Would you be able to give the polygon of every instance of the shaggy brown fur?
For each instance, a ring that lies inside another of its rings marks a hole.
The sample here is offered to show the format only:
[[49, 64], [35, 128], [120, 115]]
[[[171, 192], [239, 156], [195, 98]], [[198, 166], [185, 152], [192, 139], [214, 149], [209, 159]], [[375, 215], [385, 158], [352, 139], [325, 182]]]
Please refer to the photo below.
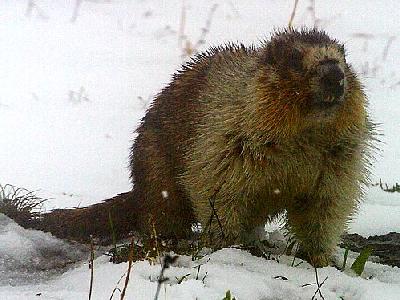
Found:
[[213, 237], [210, 242], [213, 246], [230, 245], [245, 241], [255, 227], [262, 225], [268, 218], [286, 210], [290, 230], [302, 245], [302, 249], [311, 263], [316, 266], [327, 265], [332, 252], [362, 196], [362, 186], [367, 181], [368, 151], [373, 129], [366, 112], [366, 99], [356, 75], [346, 60], [343, 46], [321, 31], [288, 29], [274, 34], [271, 39], [257, 48], [232, 45], [212, 49], [199, 55], [174, 76], [172, 81], [156, 98], [144, 118], [131, 152], [131, 168], [134, 187], [127, 200], [119, 198], [83, 209], [54, 212], [46, 216], [40, 228], [51, 231], [63, 237], [81, 237], [90, 233], [102, 236], [108, 234], [108, 210], [112, 206], [116, 230], [122, 235], [131, 229], [149, 231], [149, 219], [154, 220], [158, 233], [166, 237], [185, 238], [191, 234], [191, 226], [197, 222], [201, 223], [205, 232]]

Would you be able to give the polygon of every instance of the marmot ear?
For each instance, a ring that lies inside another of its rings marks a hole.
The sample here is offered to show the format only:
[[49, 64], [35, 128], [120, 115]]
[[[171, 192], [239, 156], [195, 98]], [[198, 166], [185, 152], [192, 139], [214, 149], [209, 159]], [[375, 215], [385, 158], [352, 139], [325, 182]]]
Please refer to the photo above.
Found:
[[339, 44], [339, 51], [345, 56], [346, 55], [346, 51], [344, 45], [343, 44]]
[[344, 44], [343, 44], [336, 42], [337, 48], [339, 52], [342, 56], [343, 62], [344, 60], [345, 65], [347, 64], [346, 59], [346, 53], [347, 55], [346, 50]]

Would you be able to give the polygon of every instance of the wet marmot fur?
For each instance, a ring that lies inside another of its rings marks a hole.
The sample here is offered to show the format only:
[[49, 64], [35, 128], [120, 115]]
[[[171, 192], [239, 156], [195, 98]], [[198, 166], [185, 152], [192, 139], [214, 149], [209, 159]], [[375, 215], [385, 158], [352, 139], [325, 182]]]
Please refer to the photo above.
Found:
[[209, 239], [212, 246], [231, 245], [245, 241], [252, 231], [280, 212], [287, 211], [288, 228], [301, 244], [302, 250], [314, 266], [327, 266], [333, 250], [362, 197], [362, 190], [368, 176], [369, 144], [372, 138], [372, 126], [366, 111], [366, 98], [359, 80], [346, 59], [344, 46], [317, 29], [287, 29], [274, 33], [270, 40], [257, 47], [248, 47], [233, 44], [215, 48], [198, 55], [173, 76], [171, 83], [156, 97], [137, 130], [138, 134], [131, 150], [130, 162], [133, 190], [108, 201], [82, 209], [58, 210], [46, 215], [37, 227], [52, 232], [61, 237], [84, 239], [91, 234], [99, 236], [110, 235], [108, 214], [111, 210], [116, 232], [122, 236], [131, 230], [148, 231], [150, 218], [154, 223], [158, 233], [168, 238], [185, 238], [190, 236], [192, 225], [200, 221], [204, 232], [213, 237]]

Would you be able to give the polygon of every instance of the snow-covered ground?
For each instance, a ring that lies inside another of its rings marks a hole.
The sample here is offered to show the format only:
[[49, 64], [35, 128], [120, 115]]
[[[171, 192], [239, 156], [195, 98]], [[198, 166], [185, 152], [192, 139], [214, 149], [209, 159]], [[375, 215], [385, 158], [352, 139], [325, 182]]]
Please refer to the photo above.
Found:
[[[0, 6], [0, 135], [2, 142], [0, 149], [0, 184], [10, 184], [36, 191], [41, 197], [50, 198], [45, 208], [85, 206], [130, 189], [128, 169], [128, 155], [135, 128], [152, 98], [170, 80], [171, 74], [183, 63], [181, 33], [182, 5], [186, 7], [184, 33], [192, 45], [196, 45], [208, 20], [212, 21], [204, 42], [196, 47], [200, 50], [229, 41], [239, 41], [249, 44], [268, 37], [273, 28], [286, 26], [295, 1], [168, 0], [83, 0], [75, 22], [70, 22], [76, 1], [58, 0], [39, 0], [31, 1], [1, 0]], [[331, 35], [345, 42], [349, 60], [360, 74], [369, 97], [371, 113], [384, 134], [373, 172], [373, 182], [381, 180], [390, 186], [400, 181], [400, 140], [397, 135], [400, 124], [400, 63], [398, 59], [400, 48], [399, 1], [368, 1], [364, 0], [342, 1], [315, 1], [315, 19], [309, 7], [312, 1], [301, 0], [294, 20], [295, 25], [312, 25], [316, 23]], [[170, 279], [191, 273], [181, 284], [163, 285], [159, 299], [222, 299], [228, 289], [238, 299], [311, 299], [316, 285], [300, 287], [304, 284], [315, 282], [314, 273], [303, 264], [296, 268], [290, 267], [290, 258], [282, 258], [281, 263], [259, 259], [239, 250], [225, 249], [190, 265], [189, 260], [167, 271]], [[79, 265], [60, 276], [58, 271], [40, 270], [41, 265], [48, 269], [59, 267], [82, 258], [83, 252], [47, 235], [21, 228], [11, 221], [0, 216], [0, 299], [87, 299], [90, 273], [86, 265]], [[369, 263], [364, 278], [356, 278], [332, 268], [320, 269], [320, 281], [329, 276], [321, 289], [326, 299], [397, 299], [400, 294], [400, 269]], [[400, 193], [384, 193], [377, 187], [371, 187], [357, 217], [350, 226], [350, 231], [366, 236], [400, 230]], [[153, 299], [157, 284], [155, 279], [160, 270], [160, 265], [150, 266], [146, 261], [134, 264], [127, 292], [128, 299]], [[117, 282], [127, 268], [126, 264], [110, 265], [104, 256], [95, 261], [95, 278], [93, 299], [108, 299]], [[203, 262], [198, 281], [193, 266]], [[35, 3], [31, 12], [27, 12], [28, 2]], [[288, 280], [274, 279], [275, 276], [285, 276]], [[52, 257], [42, 256], [50, 250]]]

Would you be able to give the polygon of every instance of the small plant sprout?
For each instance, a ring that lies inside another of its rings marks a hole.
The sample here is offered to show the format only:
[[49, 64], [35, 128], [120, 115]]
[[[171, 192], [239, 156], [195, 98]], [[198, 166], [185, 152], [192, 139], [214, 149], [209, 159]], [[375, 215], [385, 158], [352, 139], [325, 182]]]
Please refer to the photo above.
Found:
[[346, 248], [344, 254], [343, 264], [342, 267], [341, 271], [344, 271], [346, 266], [348, 256], [349, 250], [349, 248]]
[[373, 249], [371, 246], [367, 246], [367, 247], [363, 249], [352, 265], [351, 268], [358, 276], [360, 276], [364, 270], [365, 265], [368, 259], [371, 255], [373, 251]]
[[231, 290], [226, 291], [225, 297], [221, 300], [236, 300], [236, 298], [234, 297], [232, 297], [232, 295], [230, 291]]

